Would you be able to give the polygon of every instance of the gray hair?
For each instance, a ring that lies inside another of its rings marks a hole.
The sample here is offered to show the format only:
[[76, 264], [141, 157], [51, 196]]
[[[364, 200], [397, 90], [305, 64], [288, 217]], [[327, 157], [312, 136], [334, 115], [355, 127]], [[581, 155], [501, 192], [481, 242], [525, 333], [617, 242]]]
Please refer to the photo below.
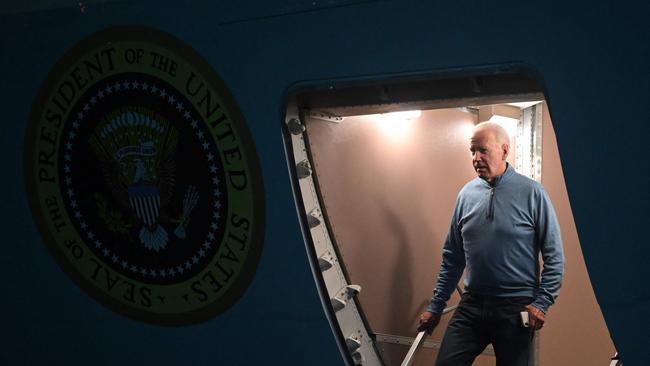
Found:
[[497, 142], [500, 144], [510, 144], [510, 138], [506, 130], [502, 126], [497, 123], [488, 121], [477, 124], [472, 131], [475, 133], [479, 131], [489, 131], [493, 133]]

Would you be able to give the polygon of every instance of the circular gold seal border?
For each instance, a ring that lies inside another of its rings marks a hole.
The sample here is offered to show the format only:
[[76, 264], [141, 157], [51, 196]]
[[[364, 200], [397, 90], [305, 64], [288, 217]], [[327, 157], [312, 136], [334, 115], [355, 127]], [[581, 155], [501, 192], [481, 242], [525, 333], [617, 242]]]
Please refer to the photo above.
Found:
[[[244, 294], [255, 274], [261, 255], [265, 232], [265, 199], [261, 168], [256, 150], [245, 119], [236, 101], [221, 78], [216, 73], [207, 61], [191, 47], [179, 39], [167, 33], [151, 28], [139, 26], [126, 26], [109, 28], [90, 35], [72, 46], [54, 66], [41, 86], [34, 100], [25, 134], [25, 148], [23, 164], [27, 198], [31, 209], [33, 218], [48, 250], [59, 266], [72, 280], [76, 285], [109, 309], [133, 319], [153, 324], [173, 326], [195, 324], [208, 320], [226, 311]], [[70, 263], [47, 227], [47, 221], [41, 213], [41, 198], [36, 193], [38, 184], [33, 167], [36, 151], [35, 147], [39, 124], [43, 112], [42, 106], [46, 105], [54, 87], [62, 74], [87, 51], [91, 50], [101, 45], [121, 41], [150, 42], [172, 50], [181, 55], [196, 68], [217, 92], [233, 121], [232, 125], [242, 142], [238, 147], [244, 152], [251, 177], [250, 183], [252, 195], [254, 222], [250, 234], [250, 249], [236, 281], [218, 301], [197, 310], [175, 314], [159, 314], [127, 306], [117, 301], [90, 282]]]

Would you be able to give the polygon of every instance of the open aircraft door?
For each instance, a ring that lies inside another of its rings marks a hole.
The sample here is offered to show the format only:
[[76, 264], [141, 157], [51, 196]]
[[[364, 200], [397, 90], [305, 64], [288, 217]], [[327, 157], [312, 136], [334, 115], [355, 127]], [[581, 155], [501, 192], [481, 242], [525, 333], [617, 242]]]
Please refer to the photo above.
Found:
[[[472, 127], [480, 121], [501, 119], [511, 136], [512, 154], [508, 160], [519, 172], [541, 182], [543, 172], [549, 179], [544, 183], [561, 213], [570, 269], [561, 300], [546, 331], [550, 336], [535, 341], [534, 364], [541, 365], [553, 362], [556, 355], [574, 352], [551, 339], [563, 332], [567, 335], [586, 327], [587, 321], [597, 324], [594, 338], [577, 349], [605, 343], [592, 358], [607, 362], [614, 351], [588, 279], [567, 198], [549, 114], [541, 89], [533, 77], [520, 68], [507, 68], [461, 75], [450, 73], [424, 77], [401, 76], [375, 83], [357, 84], [350, 82], [301, 88], [290, 100], [285, 121], [285, 142], [296, 202], [308, 254], [323, 306], [342, 354], [349, 364], [371, 365], [428, 364], [433, 362], [449, 317], [445, 316], [428, 341], [422, 334], [414, 338], [417, 315], [426, 308], [437, 275], [441, 249], [456, 195], [464, 183], [475, 177], [467, 147]], [[494, 365], [494, 350], [490, 346], [476, 360], [476, 365]], [[587, 303], [588, 318], [569, 320], [574, 312]], [[448, 304], [450, 312], [460, 297], [454, 294]], [[417, 346], [423, 346], [417, 357], [415, 351]]]

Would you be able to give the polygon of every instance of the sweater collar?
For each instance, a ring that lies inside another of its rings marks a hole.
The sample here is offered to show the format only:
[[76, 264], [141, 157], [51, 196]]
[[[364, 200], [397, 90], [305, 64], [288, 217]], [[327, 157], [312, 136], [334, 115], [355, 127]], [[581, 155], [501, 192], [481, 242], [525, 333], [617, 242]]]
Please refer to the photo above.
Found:
[[514, 174], [514, 169], [508, 162], [506, 168], [506, 169], [502, 175], [497, 176], [493, 179], [492, 183], [490, 183], [485, 180], [481, 178], [478, 179], [482, 179], [484, 183], [491, 187], [495, 187], [499, 185], [499, 184], [510, 176]]

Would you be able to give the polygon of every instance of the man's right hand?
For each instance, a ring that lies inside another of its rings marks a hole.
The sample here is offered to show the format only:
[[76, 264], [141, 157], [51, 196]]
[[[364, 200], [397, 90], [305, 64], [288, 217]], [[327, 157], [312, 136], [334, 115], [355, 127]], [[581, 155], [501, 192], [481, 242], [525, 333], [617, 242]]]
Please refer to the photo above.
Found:
[[438, 324], [440, 322], [441, 314], [436, 314], [429, 311], [426, 311], [420, 315], [419, 320], [418, 332], [422, 331], [426, 331], [429, 336], [433, 330]]

